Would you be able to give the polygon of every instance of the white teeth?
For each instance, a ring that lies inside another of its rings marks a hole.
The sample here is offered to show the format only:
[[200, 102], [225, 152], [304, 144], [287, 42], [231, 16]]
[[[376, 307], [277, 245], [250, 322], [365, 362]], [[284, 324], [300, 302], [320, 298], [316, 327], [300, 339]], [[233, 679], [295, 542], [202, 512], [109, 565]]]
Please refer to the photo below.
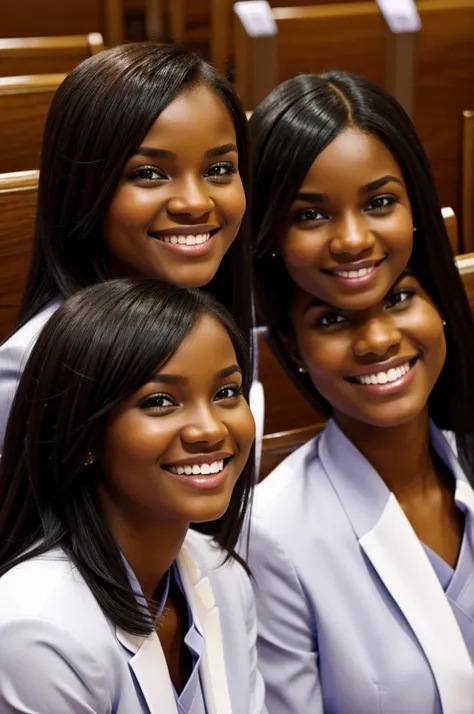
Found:
[[190, 235], [186, 236], [182, 235], [168, 235], [158, 236], [158, 240], [165, 242], [174, 244], [187, 245], [194, 245], [203, 243], [210, 239], [212, 233], [204, 233], [206, 234]]
[[337, 276], [345, 278], [354, 279], [361, 278], [366, 276], [374, 271], [376, 266], [369, 266], [371, 267], [362, 268], [357, 270], [343, 271], [332, 271]]
[[388, 371], [376, 373], [353, 378], [359, 383], [367, 385], [372, 384], [384, 384], [396, 381], [406, 374], [410, 369], [410, 362], [406, 362], [398, 367], [389, 369]]
[[170, 472], [179, 475], [206, 475], [220, 473], [224, 468], [224, 460], [219, 460], [211, 463], [197, 464], [187, 464], [183, 466], [171, 466], [167, 467]]

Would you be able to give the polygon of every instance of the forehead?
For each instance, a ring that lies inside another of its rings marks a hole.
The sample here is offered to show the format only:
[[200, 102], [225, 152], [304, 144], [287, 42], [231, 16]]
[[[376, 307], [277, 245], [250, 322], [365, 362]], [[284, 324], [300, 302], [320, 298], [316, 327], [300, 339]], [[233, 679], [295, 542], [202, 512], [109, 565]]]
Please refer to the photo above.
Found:
[[161, 374], [174, 374], [187, 377], [191, 380], [211, 378], [220, 370], [237, 363], [237, 357], [230, 337], [224, 326], [217, 320], [209, 314], [204, 314], [199, 319], [176, 352], [164, 366], [159, 370]]
[[305, 178], [304, 185], [310, 184], [315, 189], [322, 193], [340, 192], [346, 188], [353, 188], [357, 189], [384, 175], [393, 175], [403, 180], [402, 171], [395, 158], [385, 145], [373, 135], [353, 129], [346, 129], [337, 136], [321, 153], [312, 164]]
[[142, 143], [143, 146], [167, 150], [177, 153], [187, 152], [194, 147], [198, 148], [200, 153], [207, 149], [228, 143], [236, 143], [236, 132], [230, 113], [219, 95], [205, 86], [197, 86], [185, 91], [169, 104], [157, 118]]

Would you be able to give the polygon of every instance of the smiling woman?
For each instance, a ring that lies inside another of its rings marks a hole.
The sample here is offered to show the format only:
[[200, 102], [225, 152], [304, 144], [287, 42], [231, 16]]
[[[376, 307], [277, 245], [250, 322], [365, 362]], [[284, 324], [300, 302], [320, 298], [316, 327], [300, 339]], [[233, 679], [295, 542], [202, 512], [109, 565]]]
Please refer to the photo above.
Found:
[[205, 288], [228, 308], [245, 336], [250, 334], [252, 319], [250, 280], [250, 243], [245, 210], [249, 179], [247, 121], [236, 94], [229, 83], [199, 57], [179, 47], [160, 46], [153, 43], [134, 43], [107, 50], [83, 62], [66, 77], [56, 94], [49, 110], [43, 141], [36, 224], [30, 269], [15, 332], [0, 348], [0, 449], [7, 415], [25, 358], [42, 326], [62, 301], [83, 287], [115, 277], [141, 275], [162, 279], [178, 286]]
[[264, 714], [263, 684], [256, 667], [256, 621], [250, 581], [234, 550], [245, 520], [253, 483], [252, 452], [254, 422], [245, 395], [250, 379], [248, 346], [231, 318], [211, 295], [142, 278], [109, 281], [78, 292], [59, 307], [38, 338], [19, 385], [10, 416], [0, 468], [0, 709], [3, 714], [38, 713], [113, 714], [224, 714]]

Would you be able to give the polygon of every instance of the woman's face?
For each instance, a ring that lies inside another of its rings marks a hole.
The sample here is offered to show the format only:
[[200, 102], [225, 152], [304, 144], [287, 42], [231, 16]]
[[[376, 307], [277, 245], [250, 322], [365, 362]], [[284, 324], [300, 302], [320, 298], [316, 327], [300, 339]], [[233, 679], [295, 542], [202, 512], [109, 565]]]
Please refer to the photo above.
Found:
[[291, 309], [291, 316], [299, 354], [308, 372], [314, 386], [332, 407], [336, 420], [346, 427], [362, 422], [377, 427], [391, 427], [406, 423], [414, 419], [425, 410], [430, 394], [438, 379], [446, 359], [446, 343], [442, 319], [432, 301], [411, 273], [405, 272], [381, 301], [366, 310], [342, 310], [321, 301], [297, 287]]
[[238, 233], [246, 206], [246, 200], [238, 168], [237, 138], [231, 115], [218, 95], [204, 86], [196, 86], [183, 93], [160, 114], [147, 135], [126, 164], [122, 179], [109, 207], [104, 228], [105, 239], [111, 256], [112, 268], [115, 275], [145, 275], [186, 287], [198, 287], [209, 283], [216, 273], [223, 258]]
[[412, 214], [406, 186], [400, 167], [388, 149], [374, 136], [352, 129], [347, 129], [337, 136], [313, 162], [290, 208], [286, 228], [281, 238], [280, 247], [285, 264], [293, 280], [304, 290], [330, 304], [346, 309], [364, 309], [381, 300], [407, 265], [411, 254], [413, 239]]
[[209, 315], [204, 314], [168, 362], [158, 370], [153, 379], [111, 412], [99, 458], [105, 474], [103, 497], [106, 516], [111, 524], [137, 521], [142, 524], [178, 521], [183, 523], [212, 521], [223, 515], [229, 504], [233, 489], [248, 459], [254, 436], [254, 420], [242, 392], [242, 375], [230, 337], [224, 327]]

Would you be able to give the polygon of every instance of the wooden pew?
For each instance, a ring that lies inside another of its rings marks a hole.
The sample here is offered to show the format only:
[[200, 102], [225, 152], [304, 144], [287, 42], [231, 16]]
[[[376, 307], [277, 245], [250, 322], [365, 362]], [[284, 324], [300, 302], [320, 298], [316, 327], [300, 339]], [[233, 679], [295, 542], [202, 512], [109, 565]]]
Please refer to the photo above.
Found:
[[96, 54], [104, 49], [103, 37], [98, 33], [90, 33], [86, 35], [61, 36], [53, 37], [23, 38], [0, 39], [0, 77], [7, 77], [22, 76], [34, 74], [47, 74], [66, 73], [70, 71], [86, 58]]
[[123, 0], [76, 0], [72, 2], [65, 0], [0, 0], [0, 36], [6, 38], [49, 36], [59, 36], [100, 32], [104, 37], [107, 45], [115, 45], [124, 41]]
[[[461, 116], [465, 106], [474, 105], [474, 0], [420, 0], [417, 4], [423, 25], [417, 41], [415, 56], [414, 120], [433, 167], [442, 204], [452, 206], [457, 215], [461, 215], [460, 196]], [[375, 2], [348, 3], [300, 8], [275, 8], [272, 13], [278, 29], [275, 39], [278, 62], [273, 75], [278, 83], [303, 72], [317, 73], [330, 69], [342, 69], [361, 74], [380, 84], [384, 84], [386, 30], [382, 16]], [[253, 86], [258, 80], [259, 66], [251, 65], [252, 47], [260, 38], [249, 38], [240, 22], [236, 21], [235, 40], [236, 82], [238, 90], [247, 108], [252, 110]], [[262, 70], [268, 78], [271, 74], [267, 64]], [[268, 51], [267, 56], [271, 58], [272, 52]]]
[[474, 251], [474, 111], [470, 110], [463, 112], [463, 130], [462, 153], [462, 226], [463, 252], [470, 252]]
[[4, 339], [12, 328], [14, 323], [21, 299], [25, 279], [29, 263], [36, 207], [38, 171], [26, 171], [22, 172], [0, 175], [0, 240], [2, 259], [0, 263], [0, 340]]
[[49, 75], [36, 75], [17, 77], [0, 78], [0, 173], [35, 169], [39, 167], [41, 145], [44, 125], [46, 116], [55, 91], [66, 75], [62, 74], [53, 74]]

